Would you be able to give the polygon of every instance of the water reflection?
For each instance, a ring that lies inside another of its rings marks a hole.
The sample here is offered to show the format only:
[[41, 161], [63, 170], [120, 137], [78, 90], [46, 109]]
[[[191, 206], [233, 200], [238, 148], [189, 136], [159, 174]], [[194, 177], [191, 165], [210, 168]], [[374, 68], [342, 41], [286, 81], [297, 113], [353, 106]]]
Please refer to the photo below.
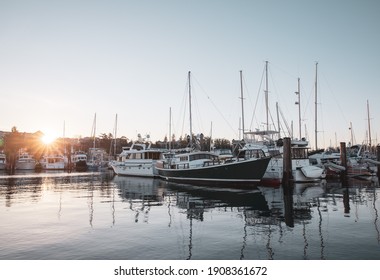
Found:
[[[110, 173], [61, 173], [57, 174], [25, 174], [13, 176], [0, 176], [0, 216], [7, 221], [5, 229], [0, 230], [0, 246], [6, 248], [0, 258], [26, 256], [31, 259], [43, 257], [48, 249], [30, 249], [45, 242], [55, 244], [60, 250], [48, 251], [51, 258], [83, 258], [144, 259], [205, 259], [209, 258], [250, 259], [380, 259], [380, 236], [377, 198], [379, 190], [377, 181], [350, 181], [349, 185], [343, 187], [340, 182], [331, 182], [296, 184], [287, 192], [281, 187], [258, 186], [247, 189], [173, 183], [156, 179], [125, 177], [114, 176]], [[28, 245], [23, 232], [38, 231], [43, 227], [45, 232], [42, 236], [32, 235]], [[34, 224], [27, 219], [35, 219], [36, 215], [53, 212], [55, 217], [44, 217]], [[99, 253], [90, 242], [98, 242], [106, 254]], [[75, 236], [65, 241], [61, 236]], [[19, 250], [20, 244], [24, 244], [26, 250]], [[39, 209], [36, 214], [32, 214], [32, 210]]]
[[122, 200], [123, 201], [129, 203], [129, 209], [135, 213], [135, 224], [141, 221], [145, 223], [149, 222], [149, 214], [151, 207], [158, 206], [162, 206], [163, 196], [162, 191], [159, 187], [160, 180], [156, 179], [147, 178], [131, 177], [123, 177], [115, 176], [113, 179], [113, 183], [115, 183], [118, 189], [118, 193]]

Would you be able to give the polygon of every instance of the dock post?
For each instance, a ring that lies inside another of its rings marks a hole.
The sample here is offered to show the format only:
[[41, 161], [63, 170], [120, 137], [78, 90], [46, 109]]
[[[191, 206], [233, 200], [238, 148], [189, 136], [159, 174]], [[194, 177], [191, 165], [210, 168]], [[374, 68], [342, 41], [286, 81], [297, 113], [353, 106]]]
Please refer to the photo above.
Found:
[[347, 178], [347, 159], [346, 148], [346, 144], [345, 142], [341, 142], [340, 145], [340, 156], [341, 164], [345, 169], [341, 172], [340, 176], [341, 182], [342, 182], [344, 186], [346, 186], [348, 185]]
[[350, 212], [350, 208], [349, 195], [349, 191], [347, 186], [343, 191], [343, 200], [344, 210], [344, 214], [349, 214]]
[[285, 191], [289, 190], [287, 189], [291, 187], [292, 187], [293, 182], [292, 165], [291, 144], [291, 140], [288, 136], [283, 139], [283, 144], [284, 149], [283, 156], [283, 172], [282, 185]]
[[289, 188], [289, 187], [286, 189], [284, 189], [284, 197], [283, 195], [285, 214], [284, 212], [285, 220], [285, 224], [289, 227], [294, 227], [294, 212], [293, 193], [293, 188]]

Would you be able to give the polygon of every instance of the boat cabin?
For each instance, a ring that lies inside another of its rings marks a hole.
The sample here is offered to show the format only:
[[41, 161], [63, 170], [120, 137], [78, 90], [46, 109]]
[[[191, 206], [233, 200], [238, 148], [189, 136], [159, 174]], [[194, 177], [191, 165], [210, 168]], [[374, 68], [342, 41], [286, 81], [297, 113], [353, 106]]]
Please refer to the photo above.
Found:
[[194, 152], [196, 153], [192, 153], [175, 155], [169, 162], [170, 169], [182, 169], [195, 168], [208, 166], [212, 165], [219, 164], [219, 157], [216, 155], [212, 153], [208, 152]]

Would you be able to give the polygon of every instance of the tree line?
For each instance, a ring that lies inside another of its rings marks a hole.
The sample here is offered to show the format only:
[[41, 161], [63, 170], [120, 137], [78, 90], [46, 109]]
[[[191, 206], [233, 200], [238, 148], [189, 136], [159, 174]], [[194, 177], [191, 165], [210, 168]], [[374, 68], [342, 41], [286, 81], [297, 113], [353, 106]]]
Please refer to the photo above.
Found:
[[[44, 154], [66, 154], [75, 151], [81, 151], [88, 152], [89, 149], [94, 147], [94, 141], [96, 148], [102, 149], [108, 153], [112, 158], [121, 153], [123, 147], [132, 145], [133, 141], [124, 136], [115, 139], [111, 133], [101, 133], [98, 137], [72, 138], [59, 138], [49, 145], [43, 144], [41, 140], [44, 134], [40, 131], [32, 133], [19, 132], [16, 127], [12, 127], [11, 132], [5, 134], [0, 144], [0, 149], [6, 154], [8, 162], [14, 162], [22, 149], [32, 155], [38, 161]], [[151, 148], [174, 149], [180, 149], [189, 147], [191, 142], [199, 149], [203, 151], [210, 150], [211, 146], [217, 149], [231, 149], [231, 142], [226, 139], [212, 139], [209, 137], [205, 137], [201, 134], [200, 136], [193, 136], [193, 141], [190, 141], [190, 136], [180, 137], [177, 141], [172, 134], [170, 144], [166, 136], [163, 141], [157, 141], [151, 144]], [[146, 141], [144, 138], [139, 141]]]

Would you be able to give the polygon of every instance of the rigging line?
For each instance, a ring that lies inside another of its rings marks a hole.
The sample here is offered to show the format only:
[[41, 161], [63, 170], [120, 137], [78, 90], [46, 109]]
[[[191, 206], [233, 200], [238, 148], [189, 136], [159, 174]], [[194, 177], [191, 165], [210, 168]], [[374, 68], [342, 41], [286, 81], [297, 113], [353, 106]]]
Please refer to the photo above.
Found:
[[[279, 104], [283, 104], [285, 106], [285, 110], [286, 112], [290, 112], [293, 110], [289, 110], [286, 105], [287, 105], [286, 102], [282, 102], [281, 98], [280, 97], [279, 92], [275, 83], [274, 82], [275, 80], [271, 69], [273, 67], [271, 67], [269, 68], [268, 69], [271, 83], [274, 90], [272, 91], [275, 95], [277, 98]], [[270, 114], [270, 111], [268, 107], [269, 112]]]
[[202, 132], [204, 131], [203, 126], [201, 121], [203, 118], [199, 109], [198, 101], [197, 96], [197, 95], [193, 93], [195, 93], [194, 88], [195, 87], [191, 87], [193, 88], [192, 95], [192, 99], [194, 102], [192, 103], [195, 103], [195, 106], [194, 106], [197, 112], [194, 119], [194, 115], [193, 118], [193, 120], [196, 119], [198, 125], [198, 129]]
[[[287, 122], [283, 113], [280, 106], [279, 107], [279, 111], [280, 113], [284, 123], [287, 129], [288, 135], [291, 135], [291, 130], [288, 123]], [[283, 131], [285, 131], [284, 129]]]
[[[303, 113], [301, 117], [301, 121], [305, 122], [306, 121], [305, 116], [307, 111], [308, 103], [309, 105], [309, 100], [307, 100], [306, 104], [307, 105], [302, 107], [304, 107], [303, 109]], [[301, 91], [302, 93], [306, 92], [305, 87], [304, 89], [302, 82], [300, 86], [301, 86], [300, 92]], [[302, 97], [303, 99], [303, 94]], [[303, 102], [302, 104], [304, 105]], [[310, 98], [310, 95], [309, 96]], [[302, 111], [302, 108], [301, 109]]]
[[[271, 68], [273, 67], [268, 67], [268, 70], [270, 77], [271, 84], [274, 90], [271, 92], [274, 92], [277, 97], [277, 100], [281, 101], [280, 100], [280, 99], [276, 85], [274, 82], [274, 76], [273, 76]], [[269, 91], [268, 92], [269, 94]]]
[[341, 105], [340, 107], [341, 102], [339, 102], [336, 98], [334, 94], [332, 94], [333, 92], [329, 83], [328, 82], [328, 81], [324, 75], [323, 71], [322, 73], [318, 75], [321, 76], [322, 74], [322, 77], [327, 86], [330, 91], [329, 97], [331, 97], [332, 96], [335, 102], [335, 103], [339, 109], [339, 110], [343, 117], [345, 122], [348, 123], [349, 123], [347, 119], [344, 114], [344, 110], [343, 112]]
[[273, 66], [289, 76], [294, 79], [296, 79], [300, 76], [295, 76], [289, 72], [285, 70], [281, 67], [275, 64], [274, 65], [271, 61], [270, 65], [271, 63], [271, 68], [273, 68]]
[[[296, 80], [301, 76], [295, 76], [289, 72], [275, 64], [271, 63], [271, 68], [268, 68], [270, 73], [272, 83], [275, 90], [274, 92], [275, 92], [280, 103], [282, 103], [276, 87], [273, 81], [275, 81], [273, 77], [272, 72], [273, 66], [277, 69], [289, 76], [292, 79], [296, 79]], [[287, 112], [291, 111], [293, 110], [288, 110], [288, 108], [285, 108]], [[284, 105], [286, 106], [286, 102]], [[291, 92], [293, 91], [288, 91]]]
[[[250, 125], [249, 127], [251, 131], [252, 130], [253, 124], [254, 119], [255, 117], [258, 101], [260, 94], [261, 88], [262, 90], [262, 85], [264, 78], [265, 70], [265, 66], [262, 73], [262, 75], [259, 88], [257, 94], [256, 102], [254, 108], [253, 107], [253, 112]], [[257, 125], [259, 126], [258, 122]], [[257, 118], [256, 121], [257, 123]]]
[[[306, 100], [306, 106], [304, 106], [304, 109], [302, 118], [303, 120], [307, 120], [306, 115], [308, 113], [310, 113], [310, 110], [308, 110], [310, 103], [311, 98], [314, 97], [314, 92], [315, 86], [314, 84], [310, 91], [308, 95], [308, 98]], [[304, 89], [303, 92], [306, 92]]]
[[321, 118], [320, 116], [322, 127], [322, 128], [320, 132], [322, 132], [322, 134], [323, 146], [326, 147], [325, 139], [325, 135], [324, 131], [325, 133], [324, 124], [324, 118], [323, 113], [324, 111], [322, 105], [323, 105], [321, 101], [320, 106], [320, 113], [317, 114], [321, 116]]
[[[185, 85], [184, 94], [183, 92], [183, 97], [180, 108], [180, 114], [181, 112], [183, 113], [182, 117], [178, 118], [178, 121], [179, 123], [181, 119], [182, 121], [182, 123], [180, 136], [182, 136], [184, 131], [185, 115], [186, 117], [187, 109], [188, 91], [188, 84], [189, 82], [188, 79]], [[180, 126], [179, 124], [177, 127]], [[175, 133], [175, 128], [174, 131]]]
[[245, 99], [248, 99], [250, 103], [250, 106], [253, 107], [253, 105], [252, 101], [250, 97], [250, 94], [248, 88], [246, 84], [246, 81], [244, 75], [242, 75], [242, 79], [244, 88], [244, 93], [248, 93], [246, 94], [244, 94]]
[[213, 101], [210, 97], [202, 87], [194, 75], [192, 75], [194, 81], [195, 79], [195, 81], [203, 93], [211, 103], [216, 110], [218, 112], [229, 127], [234, 133], [236, 136], [238, 135], [232, 125], [227, 121], [225, 117], [222, 113], [217, 107]]
[[272, 115], [271, 111], [269, 111], [270, 118], [272, 122], [274, 130], [276, 130], [276, 125]]

